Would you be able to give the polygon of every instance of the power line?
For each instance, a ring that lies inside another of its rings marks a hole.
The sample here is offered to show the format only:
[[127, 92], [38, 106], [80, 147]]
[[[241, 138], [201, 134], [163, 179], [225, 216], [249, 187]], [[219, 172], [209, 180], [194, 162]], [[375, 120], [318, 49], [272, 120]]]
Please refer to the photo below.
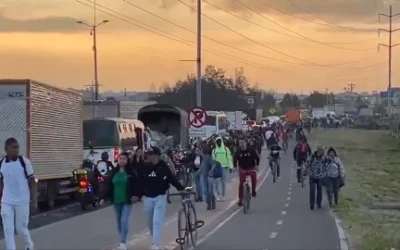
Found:
[[306, 9], [294, 3], [290, 0], [284, 0], [288, 3], [292, 5], [306, 13], [315, 18], [323, 21], [327, 23], [337, 27], [340, 28], [352, 30], [359, 30], [359, 29], [351, 27], [347, 27], [345, 26], [339, 25], [328, 20], [322, 18], [318, 16], [317, 16]]
[[[203, 35], [201, 36], [205, 38], [216, 43], [235, 50], [248, 54], [266, 59], [277, 61], [285, 63], [298, 65], [305, 66], [315, 66], [317, 65], [312, 65], [293, 62], [278, 59], [262, 55], [249, 51], [241, 49], [214, 39], [210, 37]], [[132, 3], [126, 0], [122, 0], [125, 2], [133, 7], [134, 7], [155, 17], [163, 21], [173, 25], [182, 29], [195, 35], [197, 34], [196, 32], [188, 28], [174, 22], [158, 15], [142, 7]], [[321, 66], [328, 67], [334, 67], [337, 65], [323, 65]], [[337, 68], [340, 69], [352, 69], [354, 68]], [[195, 10], [197, 9], [190, 7], [192, 6], [185, 5], [187, 6]], [[211, 17], [205, 16], [209, 19]], [[354, 70], [359, 68], [355, 67]], [[215, 21], [214, 19], [211, 20]], [[366, 59], [361, 59], [364, 60]]]
[[390, 111], [391, 105], [391, 89], [392, 83], [391, 85], [392, 79], [392, 48], [397, 46], [400, 45], [400, 43], [394, 44], [392, 44], [392, 33], [396, 32], [400, 30], [400, 28], [396, 29], [393, 29], [392, 24], [392, 18], [400, 15], [400, 13], [394, 14], [393, 15], [393, 10], [392, 5], [390, 5], [389, 14], [379, 14], [379, 20], [380, 22], [380, 17], [383, 16], [389, 18], [389, 29], [379, 29], [378, 32], [378, 36], [382, 30], [383, 31], [389, 33], [389, 44], [381, 44], [383, 43], [378, 44], [378, 51], [380, 47], [380, 46], [384, 46], [388, 48], [389, 54], [389, 59], [388, 64], [389, 62], [388, 69], [388, 112], [392, 112]]
[[[202, 14], [202, 15], [212, 21], [229, 30], [232, 32], [253, 42], [276, 52], [280, 54], [283, 54], [289, 57], [308, 63], [308, 65], [306, 64], [302, 64], [293, 62], [283, 61], [284, 62], [292, 64], [307, 66], [331, 67], [340, 66], [356, 62], [362, 61], [364, 59], [354, 61], [341, 63], [337, 64], [326, 65], [313, 62], [310, 62], [306, 60], [295, 57], [274, 49], [259, 42], [240, 33], [240, 32], [236, 31], [231, 28], [212, 18], [203, 13]], [[187, 4], [181, 0], [177, 0], [181, 3], [189, 8], [193, 10], [197, 9]], [[272, 59], [277, 61], [281, 61], [283, 60]]]
[[[265, 19], [271, 22], [285, 30], [297, 35], [301, 37], [310, 42], [312, 42], [329, 47], [333, 48], [338, 49], [349, 51], [372, 51], [376, 48], [360, 49], [345, 48], [341, 47], [332, 45], [313, 39], [302, 34], [298, 32], [292, 30], [286, 27], [266, 16], [262, 14], [258, 11], [251, 7], [238, 0], [235, 0], [236, 2], [255, 13]], [[257, 0], [256, 1], [262, 4], [263, 3]]]
[[[179, 43], [186, 45], [186, 46], [195, 47], [192, 41], [190, 41], [175, 35], [169, 34], [165, 32], [151, 26], [143, 23], [137, 20], [112, 9], [100, 4], [96, 5], [102, 8], [107, 9], [112, 12], [118, 14], [116, 15], [111, 13], [97, 8], [97, 10], [111, 16], [123, 21], [129, 23], [145, 30], [156, 34]], [[316, 78], [310, 78], [309, 76], [299, 75], [293, 72], [287, 71], [283, 71], [279, 69], [244, 60], [222, 52], [210, 49], [203, 49], [205, 52], [224, 58], [230, 59], [250, 66], [268, 71], [293, 74], [293, 75], [307, 78], [316, 80]], [[77, 2], [90, 8], [93, 8], [93, 6], [84, 3], [78, 0], [74, 0]], [[142, 26], [142, 25], [146, 25], [152, 29]], [[142, 24], [141, 26], [133, 21], [139, 22], [138, 23]], [[89, 0], [85, 0], [91, 3], [94, 3]], [[123, 18], [119, 17], [122, 16]]]
[[[158, 29], [143, 23], [137, 20], [127, 16], [121, 13], [99, 4], [96, 5], [100, 7], [108, 10], [117, 14], [117, 15], [108, 12], [100, 9], [96, 9], [99, 11], [106, 14], [118, 19], [136, 26], [147, 31], [151, 32], [166, 38], [185, 45], [191, 47], [195, 47], [192, 41], [187, 40], [183, 38], [164, 32]], [[251, 66], [270, 71], [276, 71], [276, 72], [280, 71], [279, 69], [267, 66], [252, 62], [242, 59], [240, 59], [231, 55], [218, 51], [210, 49], [203, 49], [205, 52], [221, 57], [237, 61], [245, 64]], [[90, 8], [94, 7], [77, 0], [74, 0], [77, 2]], [[151, 27], [154, 31], [149, 28], [144, 27], [144, 25]], [[94, 2], [87, 0], [85, 0], [92, 3]], [[122, 18], [116, 15], [122, 16]], [[135, 22], [141, 23], [137, 24]], [[141, 25], [139, 24], [143, 24], [143, 26]]]
[[[258, 2], [263, 5], [267, 7], [283, 14], [291, 17], [297, 19], [312, 23], [325, 26], [332, 27], [337, 27], [337, 26], [327, 23], [322, 23], [300, 17], [285, 11], [261, 1], [262, 0], [255, 0]], [[375, 38], [369, 38], [371, 39], [366, 39], [358, 41], [352, 42], [323, 42], [327, 44], [346, 45], [357, 44], [367, 42], [365, 41], [375, 40]]]

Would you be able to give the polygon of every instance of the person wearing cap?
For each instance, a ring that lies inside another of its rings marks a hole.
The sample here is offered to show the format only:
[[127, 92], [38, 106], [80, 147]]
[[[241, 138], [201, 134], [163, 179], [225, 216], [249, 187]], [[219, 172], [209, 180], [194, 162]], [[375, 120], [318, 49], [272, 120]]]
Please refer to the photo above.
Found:
[[322, 188], [324, 179], [327, 175], [327, 165], [328, 161], [325, 155], [324, 149], [322, 146], [318, 146], [317, 149], [307, 162], [306, 164], [307, 168], [307, 173], [309, 177], [309, 195], [310, 209], [314, 211], [315, 202], [320, 210], [322, 207]]
[[140, 179], [141, 189], [141, 193], [144, 198], [144, 209], [147, 216], [147, 221], [152, 241], [151, 249], [157, 250], [162, 249], [161, 245], [162, 237], [162, 232], [164, 221], [165, 212], [167, 200], [166, 194], [170, 183], [179, 191], [183, 191], [184, 187], [179, 182], [173, 174], [171, 170], [164, 161], [160, 160], [161, 150], [155, 147], [150, 147], [146, 153], [148, 161], [148, 163], [138, 168], [138, 174]]
[[[217, 200], [223, 201], [225, 200], [226, 186], [227, 177], [228, 173], [231, 173], [233, 168], [233, 158], [231, 152], [228, 147], [226, 147], [221, 137], [217, 137], [216, 140], [216, 147], [213, 149], [212, 154], [212, 159], [220, 163], [223, 169], [223, 175], [220, 179], [221, 189], [221, 196], [218, 197]], [[218, 194], [219, 187], [218, 183], [216, 186], [217, 192]]]

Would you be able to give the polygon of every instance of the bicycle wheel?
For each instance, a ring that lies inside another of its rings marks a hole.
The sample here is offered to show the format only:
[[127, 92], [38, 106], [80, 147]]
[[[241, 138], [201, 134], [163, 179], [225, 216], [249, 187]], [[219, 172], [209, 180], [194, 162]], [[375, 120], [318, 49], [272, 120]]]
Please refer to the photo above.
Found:
[[275, 183], [277, 178], [277, 172], [276, 174], [277, 169], [276, 168], [276, 164], [274, 160], [272, 164], [272, 169], [273, 183]]
[[193, 247], [196, 247], [197, 244], [198, 234], [197, 217], [195, 208], [191, 202], [190, 205], [188, 207], [188, 212], [187, 216], [189, 229], [191, 242]]
[[187, 248], [189, 241], [189, 227], [188, 223], [186, 207], [184, 207], [179, 211], [178, 218], [178, 237], [177, 242], [180, 246], [180, 249], [183, 250]]
[[244, 183], [243, 188], [243, 210], [245, 214], [249, 211], [250, 207], [251, 194], [250, 191], [250, 185], [248, 183]]

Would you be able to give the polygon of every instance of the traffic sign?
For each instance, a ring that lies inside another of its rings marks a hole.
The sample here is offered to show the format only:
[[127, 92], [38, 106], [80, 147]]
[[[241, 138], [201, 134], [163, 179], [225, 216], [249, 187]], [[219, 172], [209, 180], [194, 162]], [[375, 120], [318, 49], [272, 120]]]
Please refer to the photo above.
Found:
[[270, 108], [269, 111], [270, 114], [274, 114], [276, 111], [274, 108]]
[[207, 115], [206, 111], [200, 107], [195, 107], [191, 109], [188, 116], [188, 121], [191, 126], [195, 128], [200, 128], [205, 124]]

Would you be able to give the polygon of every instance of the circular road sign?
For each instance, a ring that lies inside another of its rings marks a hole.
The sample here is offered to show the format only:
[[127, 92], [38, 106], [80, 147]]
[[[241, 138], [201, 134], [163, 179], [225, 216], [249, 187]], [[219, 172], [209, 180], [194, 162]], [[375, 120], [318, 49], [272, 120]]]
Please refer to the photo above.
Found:
[[276, 111], [274, 108], [270, 108], [269, 111], [270, 114], [274, 114]]
[[188, 121], [190, 125], [196, 128], [200, 128], [205, 124], [207, 115], [205, 110], [200, 107], [195, 107], [191, 109], [188, 116]]

